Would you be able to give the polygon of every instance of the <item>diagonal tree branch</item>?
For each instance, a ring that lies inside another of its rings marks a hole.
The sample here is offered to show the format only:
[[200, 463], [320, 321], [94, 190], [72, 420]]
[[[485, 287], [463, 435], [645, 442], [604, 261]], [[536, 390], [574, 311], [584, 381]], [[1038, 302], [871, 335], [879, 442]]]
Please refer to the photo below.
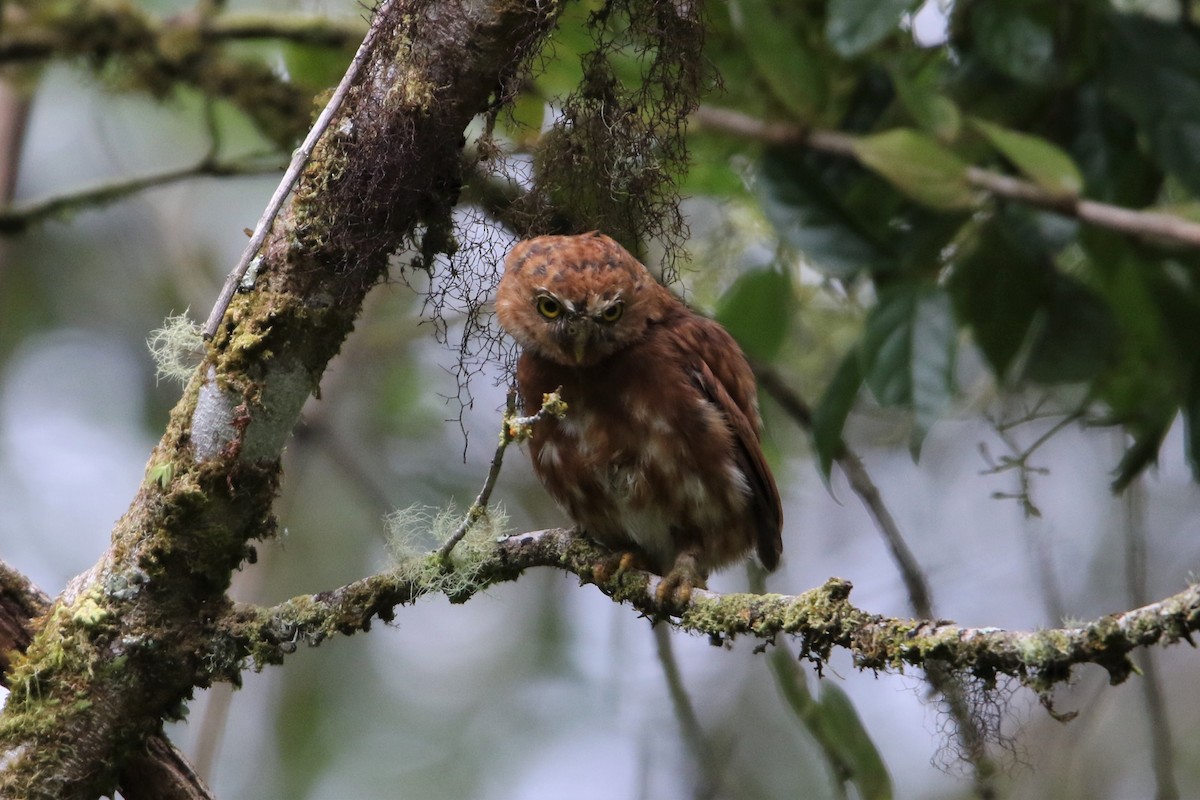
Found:
[[275, 530], [271, 507], [278, 482], [281, 449], [328, 362], [351, 330], [366, 292], [385, 274], [389, 254], [424, 230], [424, 249], [431, 253], [448, 245], [449, 215], [461, 184], [462, 140], [467, 125], [519, 76], [555, 20], [559, 5], [530, 0], [399, 0], [371, 23], [381, 31], [344, 103], [266, 240], [254, 290], [236, 295], [148, 463], [146, 481], [113, 532], [110, 548], [90, 570], [71, 581], [8, 674], [12, 690], [0, 721], [0, 796], [90, 798], [114, 789], [123, 760], [179, 710], [195, 688], [206, 686], [218, 675], [236, 678], [236, 662], [221, 659], [213, 638], [230, 602], [225, 594], [234, 568], [254, 554], [252, 541]]
[[[128, 800], [214, 800], [210, 790], [177, 748], [161, 732], [147, 738], [144, 750], [131, 756], [120, 776], [121, 795]], [[0, 685], [8, 685], [4, 675], [9, 667], [9, 653], [24, 651], [33, 640], [34, 619], [48, 612], [52, 606], [52, 599], [22, 574], [4, 561], [0, 561]]]
[[[855, 493], [859, 497], [886, 543], [906, 587], [911, 608], [918, 617], [931, 620], [935, 618], [931, 589], [927, 579], [875, 484], [856, 452], [842, 441], [835, 459]], [[977, 795], [985, 800], [996, 796], [995, 779], [996, 768], [988, 754], [986, 736], [966, 697], [962, 681], [938, 661], [932, 659], [924, 665], [926, 677], [932, 688], [943, 697], [956, 724], [956, 731], [964, 753], [974, 768]], [[790, 417], [804, 430], [812, 431], [813, 414], [805, 400], [772, 368], [756, 363], [753, 369], [762, 388], [776, 400]]]

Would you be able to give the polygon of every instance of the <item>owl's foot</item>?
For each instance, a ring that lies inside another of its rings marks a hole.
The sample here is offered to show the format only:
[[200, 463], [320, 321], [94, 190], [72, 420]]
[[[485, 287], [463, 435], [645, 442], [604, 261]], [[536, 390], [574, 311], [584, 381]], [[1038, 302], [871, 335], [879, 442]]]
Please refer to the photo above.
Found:
[[672, 569], [663, 578], [656, 589], [656, 599], [669, 611], [682, 611], [689, 604], [694, 589], [706, 589], [706, 577], [700, 569], [693, 554], [684, 552], [678, 555]]
[[593, 568], [593, 576], [598, 583], [605, 583], [631, 570], [645, 570], [647, 566], [643, 555], [635, 551], [621, 551], [610, 554], [596, 563]]

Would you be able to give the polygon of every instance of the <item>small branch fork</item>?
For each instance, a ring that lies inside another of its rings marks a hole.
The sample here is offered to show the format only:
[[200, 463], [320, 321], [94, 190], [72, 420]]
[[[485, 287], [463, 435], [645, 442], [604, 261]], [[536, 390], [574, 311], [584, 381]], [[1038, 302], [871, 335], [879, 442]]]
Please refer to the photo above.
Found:
[[459, 526], [438, 551], [437, 556], [443, 562], [447, 563], [454, 548], [486, 513], [490, 497], [501, 470], [504, 454], [509, 444], [524, 441], [531, 437], [533, 426], [547, 416], [562, 418], [566, 413], [567, 405], [560, 397], [561, 387], [554, 392], [544, 395], [542, 405], [538, 412], [529, 416], [518, 416], [515, 409], [516, 389], [510, 389], [507, 396], [506, 409], [499, 438], [484, 485]]

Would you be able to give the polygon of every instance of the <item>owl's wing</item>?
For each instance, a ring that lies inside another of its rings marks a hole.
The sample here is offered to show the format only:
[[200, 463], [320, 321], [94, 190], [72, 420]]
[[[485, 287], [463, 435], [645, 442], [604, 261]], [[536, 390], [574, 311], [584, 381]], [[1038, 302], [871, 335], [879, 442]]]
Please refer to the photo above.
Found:
[[758, 430], [758, 416], [753, 404], [756, 393], [753, 375], [736, 343], [728, 333], [716, 323], [701, 317], [693, 317], [694, 322], [699, 328], [693, 338], [695, 359], [692, 374], [699, 389], [725, 416], [735, 436], [737, 464], [749, 482], [752, 490], [752, 509], [758, 534], [757, 553], [766, 570], [775, 570], [782, 552], [782, 507], [777, 487], [762, 450]]

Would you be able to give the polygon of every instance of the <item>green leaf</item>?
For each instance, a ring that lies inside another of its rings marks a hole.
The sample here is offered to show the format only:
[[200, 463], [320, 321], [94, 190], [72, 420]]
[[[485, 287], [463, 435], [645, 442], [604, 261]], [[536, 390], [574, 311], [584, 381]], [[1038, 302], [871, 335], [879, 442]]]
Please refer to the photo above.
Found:
[[976, 240], [965, 248], [962, 256], [957, 259], [948, 284], [959, 320], [970, 328], [976, 343], [999, 380], [1003, 381], [1013, 360], [1026, 341], [1035, 316], [1048, 302], [1053, 278], [1052, 266], [1029, 230], [1004, 216], [994, 219], [980, 231]]
[[763, 157], [755, 189], [764, 212], [784, 242], [802, 252], [814, 266], [835, 277], [849, 279], [864, 271], [876, 271], [892, 263], [884, 251], [855, 220], [838, 197], [825, 186], [819, 176], [786, 151], [770, 150]]
[[1185, 446], [1185, 454], [1191, 468], [1193, 480], [1200, 482], [1200, 361], [1193, 366], [1190, 385], [1183, 410]]
[[1011, 7], [1010, 0], [1003, 2], [980, 3], [974, 7], [970, 19], [976, 49], [982, 58], [998, 71], [1020, 82], [1042, 86], [1056, 77], [1059, 71], [1055, 51], [1054, 33], [1045, 20], [1033, 16], [1028, 8]]
[[1133, 14], [1128, 15], [1114, 14], [1111, 18], [1111, 36], [1107, 37], [1105, 78], [1113, 101], [1135, 120], [1157, 161], [1180, 180], [1193, 193], [1200, 193], [1200, 43], [1187, 27]]
[[1041, 383], [1077, 382], [1092, 379], [1113, 362], [1119, 338], [1115, 320], [1109, 306], [1093, 291], [1076, 280], [1056, 272], [1053, 276], [1048, 304], [1034, 319], [1034, 337], [1026, 370], [1027, 377]]
[[813, 413], [812, 436], [822, 475], [828, 484], [832, 463], [841, 456], [844, 446], [843, 432], [846, 421], [856, 402], [863, 380], [860, 358], [858, 352], [851, 352], [842, 362], [827, 387]]
[[919, 4], [918, 0], [831, 0], [827, 8], [826, 37], [839, 55], [849, 58], [859, 55], [875, 45], [889, 34], [898, 29], [901, 16]]
[[936, 90], [932, 83], [909, 77], [897, 69], [891, 72], [892, 82], [901, 103], [917, 125], [925, 132], [933, 136], [940, 141], [954, 141], [958, 136], [961, 128], [962, 116], [958, 106], [950, 99]]
[[863, 164], [883, 177], [908, 196], [935, 209], [949, 210], [969, 208], [977, 203], [978, 194], [966, 180], [967, 165], [952, 152], [930, 137], [911, 129], [896, 129], [858, 139], [854, 142], [854, 152]]
[[957, 346], [957, 335], [948, 295], [939, 288], [912, 282], [892, 286], [880, 293], [878, 303], [867, 318], [861, 345], [865, 382], [882, 405], [911, 407], [915, 413], [918, 441], [941, 416], [953, 396], [953, 371]]
[[825, 105], [828, 94], [827, 80], [819, 58], [803, 34], [807, 23], [798, 4], [766, 2], [762, 0], [730, 0], [729, 9], [734, 28], [739, 32], [758, 73], [779, 102], [802, 121], [812, 121]]
[[315, 92], [335, 86], [345, 72], [352, 53], [335, 48], [291, 42], [284, 42], [279, 51], [288, 74], [292, 81]]
[[894, 795], [889, 773], [881, 756], [847, 694], [833, 682], [828, 680], [822, 682], [816, 712], [819, 723], [826, 731], [826, 740], [836, 744], [840, 755], [851, 771], [849, 779], [857, 788], [862, 800], [890, 800]]
[[788, 331], [795, 306], [790, 275], [784, 271], [768, 267], [753, 270], [739, 277], [720, 299], [716, 311], [716, 317], [751, 357], [763, 361], [771, 361], [776, 357]]
[[1042, 138], [1011, 130], [975, 117], [971, 124], [978, 130], [1027, 177], [1042, 188], [1052, 193], [1067, 196], [1077, 196], [1083, 188], [1083, 178], [1078, 168], [1068, 154], [1052, 143]]
[[747, 190], [739, 169], [735, 168], [735, 159], [744, 153], [744, 144], [732, 137], [701, 133], [689, 134], [687, 144], [691, 165], [685, 174], [681, 176], [680, 191], [686, 196], [702, 194], [717, 196], [724, 200], [746, 196]]

